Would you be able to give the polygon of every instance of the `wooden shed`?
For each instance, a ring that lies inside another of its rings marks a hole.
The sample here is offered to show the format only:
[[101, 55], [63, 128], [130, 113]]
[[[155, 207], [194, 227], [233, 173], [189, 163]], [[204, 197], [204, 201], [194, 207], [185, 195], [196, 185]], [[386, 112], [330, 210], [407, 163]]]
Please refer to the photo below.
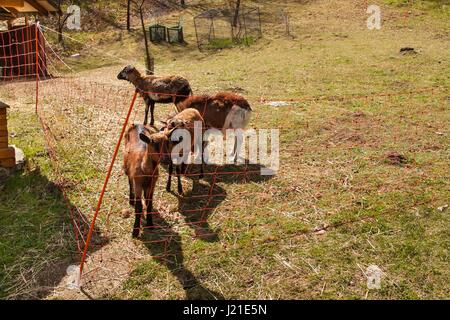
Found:
[[16, 165], [15, 155], [15, 151], [14, 147], [10, 147], [8, 143], [7, 115], [7, 109], [10, 107], [4, 103], [0, 101], [0, 167], [7, 168], [12, 168]]
[[[45, 48], [45, 41], [35, 22], [31, 23], [29, 18], [34, 16], [36, 21], [37, 16], [45, 16], [59, 11], [57, 7], [52, 1], [28, 0], [0, 0], [0, 21], [7, 21], [7, 30], [0, 31], [0, 81], [5, 80], [12, 80], [36, 77], [37, 69], [39, 72], [39, 76], [44, 77], [48, 76], [47, 71], [47, 62]], [[18, 25], [14, 22], [19, 18], [24, 18], [24, 23]], [[38, 58], [36, 56], [36, 51], [38, 51]], [[38, 60], [38, 65], [35, 61]], [[37, 43], [38, 50], [36, 48]]]

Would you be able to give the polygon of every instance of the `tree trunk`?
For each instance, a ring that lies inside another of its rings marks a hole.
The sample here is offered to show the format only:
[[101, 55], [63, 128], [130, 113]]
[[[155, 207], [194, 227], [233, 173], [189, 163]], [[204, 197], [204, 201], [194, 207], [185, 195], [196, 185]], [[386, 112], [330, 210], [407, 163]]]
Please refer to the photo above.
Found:
[[241, 2], [240, 0], [236, 0], [236, 5], [234, 15], [233, 22], [233, 26], [236, 27], [237, 27], [239, 15], [240, 6]]
[[131, 11], [130, 13], [131, 9], [131, 0], [127, 0], [127, 30], [130, 31], [131, 27], [131, 21], [130, 23], [131, 16], [130, 18]]
[[64, 25], [64, 20], [61, 15], [58, 15], [58, 43], [62, 45], [64, 45], [63, 31]]
[[145, 27], [143, 14], [143, 10], [142, 5], [139, 9], [140, 19], [145, 43], [146, 55], [146, 73], [151, 75], [154, 74], [154, 61], [153, 57], [152, 57], [149, 49], [147, 36]]

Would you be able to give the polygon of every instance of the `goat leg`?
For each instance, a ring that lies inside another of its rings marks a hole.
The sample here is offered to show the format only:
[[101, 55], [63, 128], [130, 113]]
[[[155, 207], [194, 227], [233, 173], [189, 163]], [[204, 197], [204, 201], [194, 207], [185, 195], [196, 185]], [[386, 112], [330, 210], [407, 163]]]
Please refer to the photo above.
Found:
[[153, 207], [153, 194], [152, 190], [149, 190], [149, 194], [146, 197], [146, 226], [149, 227], [153, 226], [153, 219], [152, 215]]
[[178, 185], [178, 193], [181, 194], [183, 193], [183, 190], [181, 180], [181, 166], [183, 166], [183, 163], [180, 167], [180, 165], [177, 165], [176, 169]]
[[146, 105], [145, 112], [144, 123], [142, 124], [146, 125], [148, 121], [148, 114], [150, 105], [149, 105], [150, 103], [149, 98], [147, 98], [145, 99]]
[[209, 142], [205, 141], [204, 141], [202, 145], [201, 156], [201, 163], [199, 179], [203, 179], [204, 177], [204, 151]]
[[234, 161], [237, 165], [239, 157], [239, 153], [241, 149], [241, 147], [243, 143], [243, 138], [241, 134], [236, 134], [235, 137], [234, 149], [233, 153], [234, 157]]
[[173, 164], [171, 159], [170, 161], [168, 171], [168, 178], [166, 187], [166, 191], [170, 192], [171, 190], [171, 183], [173, 171]]
[[130, 206], [135, 206], [135, 196], [133, 188], [133, 183], [131, 179], [130, 178], [128, 179], [129, 183], [129, 202]]
[[139, 236], [141, 223], [141, 219], [143, 208], [141, 199], [139, 199], [135, 198], [135, 220], [132, 235], [133, 238], [137, 238]]
[[154, 111], [155, 103], [152, 99], [150, 105], [151, 110], [150, 108], [151, 116], [151, 120], [150, 125], [152, 125], [153, 127], [154, 123]]

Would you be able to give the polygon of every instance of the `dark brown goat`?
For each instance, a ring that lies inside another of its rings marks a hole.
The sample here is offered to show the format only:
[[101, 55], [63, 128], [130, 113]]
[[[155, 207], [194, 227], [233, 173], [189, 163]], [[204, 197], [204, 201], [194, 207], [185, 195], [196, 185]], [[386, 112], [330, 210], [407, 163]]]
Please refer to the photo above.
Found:
[[151, 213], [153, 205], [153, 195], [159, 172], [158, 166], [161, 159], [161, 149], [159, 143], [151, 141], [151, 134], [156, 133], [156, 129], [149, 126], [139, 125], [132, 124], [128, 129], [125, 135], [124, 165], [123, 166], [125, 174], [128, 176], [130, 192], [129, 194], [130, 198], [129, 201], [131, 206], [135, 207], [135, 220], [132, 235], [134, 237], [139, 237], [141, 222], [141, 217], [143, 213], [143, 208], [142, 197], [144, 196], [146, 211], [146, 226], [152, 226], [153, 224]]
[[132, 83], [143, 98], [146, 104], [144, 123], [145, 126], [148, 120], [148, 113], [150, 108], [151, 116], [150, 126], [154, 124], [154, 111], [155, 103], [172, 103], [177, 104], [183, 101], [192, 94], [192, 91], [188, 80], [180, 76], [153, 76], [155, 75], [142, 76], [140, 72], [134, 67], [129, 65], [124, 68], [116, 77], [120, 80], [126, 80]]
[[[169, 167], [169, 173], [166, 190], [170, 192], [171, 190], [171, 180], [173, 172], [173, 160], [171, 157], [173, 149], [176, 145], [182, 141], [181, 137], [178, 139], [172, 139], [173, 132], [178, 129], [185, 129], [189, 132], [191, 140], [190, 143], [190, 151], [195, 152], [194, 130], [195, 122], [200, 122], [203, 129], [204, 125], [204, 121], [198, 110], [192, 108], [188, 108], [165, 121], [165, 127], [163, 127], [159, 133], [152, 135], [152, 139], [159, 142], [159, 144], [163, 146], [162, 150], [166, 151], [169, 157], [165, 157], [162, 161], [163, 163], [167, 163]], [[178, 183], [178, 193], [182, 194], [183, 193], [181, 181], [181, 174], [186, 174], [186, 164], [185, 162], [188, 155], [180, 153], [180, 159], [184, 159], [182, 164], [175, 164]], [[199, 178], [203, 178], [203, 157], [202, 160], [201, 169]], [[204, 143], [202, 149], [206, 146]]]

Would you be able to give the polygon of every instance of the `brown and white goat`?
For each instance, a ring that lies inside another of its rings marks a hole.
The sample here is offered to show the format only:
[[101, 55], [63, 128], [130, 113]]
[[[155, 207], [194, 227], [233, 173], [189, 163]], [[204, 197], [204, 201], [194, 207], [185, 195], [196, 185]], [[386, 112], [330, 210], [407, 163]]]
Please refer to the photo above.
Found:
[[125, 148], [124, 155], [124, 162], [123, 166], [125, 174], [128, 176], [129, 184], [129, 201], [130, 205], [134, 207], [135, 211], [135, 220], [132, 235], [134, 237], [139, 237], [141, 222], [141, 217], [143, 213], [143, 201], [142, 197], [144, 196], [146, 211], [146, 226], [153, 226], [151, 213], [153, 205], [152, 201], [156, 183], [159, 175], [159, 170], [158, 166], [161, 158], [161, 147], [158, 142], [151, 141], [151, 135], [158, 131], [150, 126], [132, 124], [128, 129], [125, 135], [124, 144]]
[[[167, 163], [169, 167], [168, 171], [169, 175], [166, 187], [167, 191], [171, 192], [171, 180], [173, 173], [174, 159], [172, 159], [172, 152], [175, 146], [182, 141], [183, 137], [180, 131], [180, 135], [175, 135], [177, 129], [186, 129], [190, 136], [190, 150], [193, 154], [195, 151], [195, 123], [199, 124], [203, 130], [204, 124], [203, 119], [198, 110], [192, 108], [188, 108], [163, 122], [165, 125], [159, 133], [152, 135], [152, 139], [159, 142], [163, 146], [162, 149], [170, 157], [164, 157], [162, 160], [163, 163]], [[186, 161], [189, 154], [183, 154], [184, 150], [180, 149], [180, 153], [176, 155], [182, 163], [175, 164], [178, 183], [178, 193], [182, 194], [183, 192], [181, 181], [181, 174], [186, 174]], [[199, 178], [203, 178], [203, 153], [202, 156], [201, 169]], [[205, 143], [202, 148], [202, 150], [205, 146]]]
[[[230, 92], [220, 92], [213, 96], [209, 95], [190, 96], [185, 100], [177, 104], [178, 112], [188, 108], [194, 108], [198, 110], [203, 117], [206, 127], [210, 127], [222, 130], [222, 131], [225, 136], [227, 129], [244, 129], [248, 124], [250, 120], [252, 111], [250, 105], [246, 99], [240, 95]], [[238, 147], [237, 138], [235, 136], [234, 156], [236, 160], [238, 154], [237, 145]]]
[[188, 80], [180, 76], [156, 76], [152, 75], [142, 76], [140, 72], [135, 67], [128, 65], [116, 76], [120, 80], [126, 80], [132, 83], [143, 98], [146, 104], [144, 123], [146, 126], [148, 119], [148, 113], [150, 108], [151, 116], [150, 126], [154, 124], [154, 111], [155, 103], [172, 103], [177, 104], [183, 101], [192, 94], [192, 91]]

